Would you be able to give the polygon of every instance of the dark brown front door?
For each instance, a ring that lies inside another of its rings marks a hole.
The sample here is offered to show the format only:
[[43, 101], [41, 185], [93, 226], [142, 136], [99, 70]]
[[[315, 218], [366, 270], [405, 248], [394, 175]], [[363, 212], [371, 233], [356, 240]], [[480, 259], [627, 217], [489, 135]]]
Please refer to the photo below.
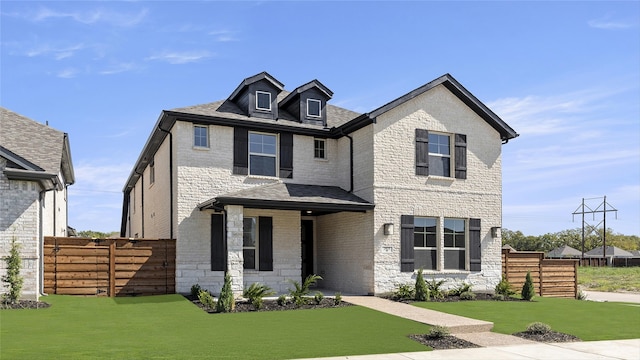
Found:
[[313, 274], [314, 270], [313, 261], [313, 220], [301, 220], [301, 254], [302, 276], [302, 281], [309, 275]]

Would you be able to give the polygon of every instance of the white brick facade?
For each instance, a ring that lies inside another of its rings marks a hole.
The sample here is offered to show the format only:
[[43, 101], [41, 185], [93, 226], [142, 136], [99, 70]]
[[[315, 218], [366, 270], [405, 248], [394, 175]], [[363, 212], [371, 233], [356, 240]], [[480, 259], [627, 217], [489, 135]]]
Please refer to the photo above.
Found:
[[[126, 229], [130, 235], [177, 239], [176, 290], [186, 294], [195, 283], [217, 294], [222, 287], [224, 271], [211, 271], [212, 210], [200, 210], [197, 205], [219, 196], [264, 185], [284, 183], [340, 187], [375, 205], [375, 209], [364, 212], [342, 212], [309, 217], [303, 211], [244, 208], [240, 205], [225, 205], [226, 224], [227, 264], [236, 295], [253, 282], [264, 283], [280, 293], [286, 293], [291, 286], [289, 280], [301, 281], [301, 219], [314, 220], [314, 272], [322, 276], [321, 287], [346, 293], [371, 294], [391, 291], [399, 284], [415, 281], [415, 272], [400, 272], [400, 219], [403, 214], [437, 218], [441, 227], [445, 218], [481, 219], [481, 271], [457, 270], [424, 271], [426, 278], [446, 279], [446, 287], [454, 287], [464, 281], [473, 285], [473, 290], [492, 290], [501, 278], [500, 236], [492, 237], [491, 228], [501, 227], [501, 156], [502, 134], [443, 85], [438, 85], [381, 113], [369, 124], [326, 141], [327, 159], [314, 159], [314, 135], [293, 134], [293, 179], [234, 174], [234, 128], [229, 125], [208, 125], [209, 148], [193, 146], [193, 122], [176, 120], [154, 155], [155, 183], [150, 186], [148, 165], [129, 193], [129, 211]], [[467, 135], [467, 177], [463, 179], [416, 175], [415, 129]], [[271, 216], [273, 223], [273, 271], [243, 270], [243, 217]], [[385, 223], [392, 223], [396, 229], [393, 235], [385, 235], [383, 229]], [[439, 269], [444, 269], [443, 246], [437, 248]], [[351, 141], [353, 146], [353, 165], [350, 153]], [[467, 251], [467, 270], [470, 265]]]

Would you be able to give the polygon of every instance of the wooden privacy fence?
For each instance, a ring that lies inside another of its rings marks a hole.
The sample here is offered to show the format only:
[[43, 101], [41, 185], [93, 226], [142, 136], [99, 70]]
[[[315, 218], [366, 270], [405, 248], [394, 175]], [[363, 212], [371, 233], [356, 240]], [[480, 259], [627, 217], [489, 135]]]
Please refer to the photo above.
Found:
[[503, 278], [507, 280], [517, 292], [521, 290], [524, 284], [527, 272], [530, 272], [536, 293], [541, 296], [576, 298], [578, 293], [577, 280], [578, 260], [574, 259], [545, 259], [542, 252], [511, 252], [507, 249], [502, 249], [502, 270]]
[[175, 240], [163, 239], [97, 239], [58, 237], [44, 237], [44, 289], [46, 293], [53, 294], [113, 296], [136, 295], [150, 295], [175, 293]]

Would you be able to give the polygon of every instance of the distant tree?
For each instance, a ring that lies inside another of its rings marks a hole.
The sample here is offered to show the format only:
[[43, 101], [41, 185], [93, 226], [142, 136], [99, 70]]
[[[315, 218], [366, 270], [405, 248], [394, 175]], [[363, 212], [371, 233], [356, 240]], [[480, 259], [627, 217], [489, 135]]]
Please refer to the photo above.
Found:
[[89, 230], [78, 231], [78, 237], [89, 238], [102, 238], [100, 239], [118, 237], [120, 233], [118, 231], [114, 231], [107, 233], [97, 231]]
[[[569, 229], [537, 236], [526, 236], [520, 231], [513, 231], [505, 228], [502, 232], [502, 241], [503, 245], [509, 245], [519, 251], [538, 251], [547, 252], [561, 246], [567, 245], [576, 249], [582, 250], [582, 228]], [[615, 246], [625, 250], [636, 250], [640, 249], [640, 237], [633, 235], [626, 235], [618, 233], [614, 233], [611, 228], [607, 228], [606, 233], [607, 246]], [[603, 245], [604, 229], [591, 229], [587, 228], [585, 231], [585, 252]]]

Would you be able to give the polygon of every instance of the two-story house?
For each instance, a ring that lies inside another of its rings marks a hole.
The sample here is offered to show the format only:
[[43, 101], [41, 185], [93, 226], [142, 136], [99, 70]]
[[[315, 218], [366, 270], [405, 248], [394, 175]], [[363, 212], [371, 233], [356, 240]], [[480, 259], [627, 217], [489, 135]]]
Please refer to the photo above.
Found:
[[[0, 107], [0, 259], [9, 254], [13, 238], [19, 244], [22, 261], [21, 275], [24, 280], [22, 294], [25, 299], [37, 299], [43, 288], [43, 252], [44, 236], [68, 236], [68, 186], [75, 182], [68, 135], [62, 132], [4, 108]], [[0, 275], [6, 274], [6, 262], [0, 261]], [[1, 288], [0, 293], [6, 290]]]
[[397, 284], [411, 282], [417, 269], [424, 268], [426, 278], [448, 279], [450, 284], [466, 281], [479, 290], [492, 290], [501, 278], [501, 146], [518, 134], [448, 74], [363, 115], [329, 104], [333, 92], [316, 79], [287, 92], [279, 81], [265, 72], [244, 79], [226, 100], [162, 112], [125, 185], [121, 235], [127, 237], [175, 238], [177, 243], [176, 266], [177, 292], [186, 292], [196, 283], [216, 293], [221, 289], [225, 270], [230, 273], [235, 292], [257, 281], [283, 293], [291, 286], [287, 279], [298, 281], [310, 274], [322, 275], [321, 287], [346, 293], [369, 294], [391, 291]]

